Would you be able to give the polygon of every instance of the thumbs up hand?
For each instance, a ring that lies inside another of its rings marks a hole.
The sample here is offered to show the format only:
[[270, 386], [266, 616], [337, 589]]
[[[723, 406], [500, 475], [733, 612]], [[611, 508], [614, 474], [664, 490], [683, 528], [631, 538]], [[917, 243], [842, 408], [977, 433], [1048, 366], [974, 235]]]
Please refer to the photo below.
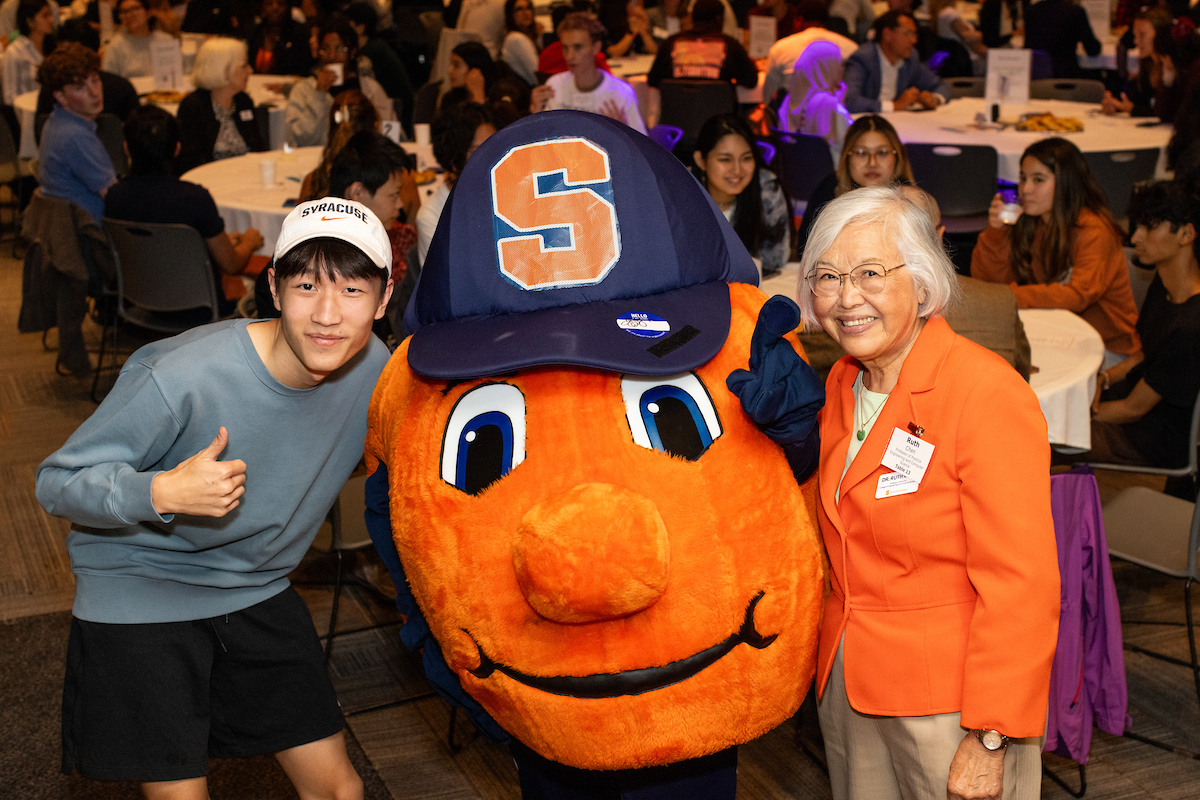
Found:
[[238, 505], [244, 490], [246, 464], [241, 460], [221, 461], [217, 459], [228, 444], [228, 430], [222, 426], [213, 441], [206, 447], [171, 470], [158, 474], [152, 482], [152, 504], [160, 515], [179, 513], [197, 516], [222, 517]]

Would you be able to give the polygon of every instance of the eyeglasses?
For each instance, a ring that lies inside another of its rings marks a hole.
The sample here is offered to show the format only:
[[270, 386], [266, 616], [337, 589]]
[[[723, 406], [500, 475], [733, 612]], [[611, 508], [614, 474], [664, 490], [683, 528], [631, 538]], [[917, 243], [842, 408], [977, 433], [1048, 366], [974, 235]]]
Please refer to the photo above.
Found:
[[335, 46], [323, 45], [319, 48], [319, 52], [323, 53], [338, 54], [342, 54], [347, 53], [349, 48], [344, 45]]
[[889, 148], [881, 148], [874, 150], [860, 149], [851, 150], [851, 157], [861, 161], [875, 160], [880, 162], [894, 158], [896, 155], [896, 150]]
[[889, 269], [877, 264], [863, 264], [847, 273], [841, 273], [830, 268], [820, 267], [805, 277], [810, 290], [815, 296], [828, 298], [839, 295], [843, 287], [843, 281], [848, 277], [855, 288], [865, 295], [874, 295], [880, 293], [885, 287], [886, 275], [907, 265], [903, 264]]

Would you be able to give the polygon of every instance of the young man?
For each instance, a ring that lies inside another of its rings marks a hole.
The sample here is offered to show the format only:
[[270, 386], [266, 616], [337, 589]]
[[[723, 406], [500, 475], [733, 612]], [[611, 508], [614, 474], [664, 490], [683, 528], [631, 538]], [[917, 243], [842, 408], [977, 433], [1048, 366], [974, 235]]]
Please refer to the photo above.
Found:
[[[406, 271], [406, 256], [409, 249], [417, 243], [417, 230], [412, 224], [398, 222], [402, 209], [410, 222], [415, 219], [421, 203], [412, 175], [410, 159], [400, 146], [376, 131], [360, 131], [347, 141], [330, 166], [329, 197], [354, 200], [372, 211], [382, 224], [390, 242], [392, 259], [391, 276], [395, 287], [403, 283]], [[265, 274], [260, 274], [256, 282], [255, 295], [259, 318], [279, 316], [271, 297], [271, 291]]]
[[625, 124], [645, 135], [646, 129], [638, 107], [636, 94], [629, 84], [605, 71], [598, 69], [595, 60], [602, 47], [605, 34], [603, 25], [591, 15], [581, 12], [575, 12], [567, 15], [557, 29], [568, 71], [551, 76], [545, 83], [532, 91], [531, 111], [570, 109], [602, 114]]
[[875, 40], [864, 43], [846, 62], [844, 77], [846, 87], [845, 104], [850, 113], [886, 113], [912, 108], [933, 108], [949, 100], [949, 90], [942, 80], [921, 63], [915, 49], [917, 38], [917, 26], [913, 17], [906, 12], [890, 11], [874, 21]]
[[147, 798], [207, 799], [207, 764], [209, 757], [240, 757], [273, 752], [303, 798], [362, 798], [362, 785], [347, 756], [341, 731], [344, 725], [309, 612], [287, 580], [363, 452], [369, 398], [389, 353], [370, 331], [391, 295], [389, 240], [376, 217], [362, 205], [344, 200], [318, 200], [300, 205], [284, 221], [270, 283], [281, 319], [218, 322], [142, 348], [130, 358], [105, 403], [38, 470], [37, 496], [47, 511], [73, 521], [67, 544], [77, 582], [63, 701], [63, 769], [97, 779], [140, 782]]
[[1200, 264], [1198, 258], [1197, 230], [1200, 225], [1200, 199], [1180, 182], [1161, 181], [1136, 188], [1130, 202], [1129, 221], [1134, 230], [1132, 240], [1139, 263], [1156, 271], [1139, 314], [1137, 328], [1143, 350], [1099, 374], [1091, 433], [1091, 451], [1071, 459], [1175, 467], [1187, 464], [1189, 448], [1196, 446], [1189, 438], [1192, 413], [1200, 387]]
[[[226, 233], [224, 222], [209, 191], [201, 186], [175, 178], [171, 166], [180, 149], [179, 125], [174, 116], [151, 104], [133, 111], [124, 124], [125, 150], [130, 162], [130, 175], [113, 185], [105, 196], [105, 213], [109, 218], [134, 222], [187, 224], [195, 228], [205, 240], [220, 285], [220, 275], [240, 275], [253, 253], [263, 245], [263, 238], [257, 229], [249, 228], [243, 233]], [[233, 312], [236, 303], [219, 294], [222, 316]]]
[[116, 178], [111, 160], [96, 133], [96, 119], [105, 107], [99, 71], [99, 59], [96, 53], [79, 44], [67, 42], [61, 45], [43, 61], [38, 70], [38, 82], [55, 99], [55, 107], [43, 129], [40, 142], [38, 182], [46, 196], [68, 199], [85, 209], [98, 225], [103, 223], [105, 194]]

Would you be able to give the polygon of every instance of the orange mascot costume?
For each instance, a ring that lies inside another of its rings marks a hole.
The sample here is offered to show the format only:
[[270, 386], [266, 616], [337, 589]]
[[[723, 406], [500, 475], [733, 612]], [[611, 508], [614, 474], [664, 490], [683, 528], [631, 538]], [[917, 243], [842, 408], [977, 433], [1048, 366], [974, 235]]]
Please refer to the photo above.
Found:
[[[655, 774], [650, 796], [733, 796], [729, 788], [690, 790], [686, 781], [728, 762], [734, 747], [779, 725], [796, 711], [811, 682], [824, 582], [821, 551], [813, 520], [812, 481], [798, 485], [815, 467], [815, 415], [824, 398], [820, 382], [798, 355], [795, 305], [780, 298], [765, 306], [753, 261], [705, 191], [670, 153], [619, 123], [579, 112], [548, 112], [527, 117], [495, 134], [473, 154], [448, 200], [405, 318], [412, 335], [400, 346], [379, 381], [370, 409], [368, 515], [374, 537], [401, 590], [405, 643], [422, 649], [431, 683], [469, 708], [482, 731], [513, 738], [525, 796], [608, 796], [533, 789], [534, 772], [561, 771], [594, 788], [598, 770], [642, 786]], [[655, 765], [684, 765], [660, 775]]]

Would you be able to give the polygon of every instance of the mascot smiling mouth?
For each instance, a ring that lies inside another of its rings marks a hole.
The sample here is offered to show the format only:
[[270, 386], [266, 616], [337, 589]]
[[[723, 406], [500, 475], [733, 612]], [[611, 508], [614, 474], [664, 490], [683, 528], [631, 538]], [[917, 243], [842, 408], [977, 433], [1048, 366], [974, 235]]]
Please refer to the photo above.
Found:
[[690, 678], [717, 661], [739, 644], [744, 643], [756, 649], [764, 649], [777, 639], [777, 633], [765, 638], [755, 630], [754, 621], [755, 608], [766, 592], [760, 591], [748, 604], [741, 628], [721, 642], [681, 660], [659, 667], [641, 668], [614, 673], [585, 676], [540, 677], [527, 674], [492, 660], [479, 645], [480, 666], [468, 671], [474, 676], [481, 679], [487, 678], [496, 670], [525, 685], [552, 694], [589, 699], [598, 699], [641, 694], [663, 688]]

